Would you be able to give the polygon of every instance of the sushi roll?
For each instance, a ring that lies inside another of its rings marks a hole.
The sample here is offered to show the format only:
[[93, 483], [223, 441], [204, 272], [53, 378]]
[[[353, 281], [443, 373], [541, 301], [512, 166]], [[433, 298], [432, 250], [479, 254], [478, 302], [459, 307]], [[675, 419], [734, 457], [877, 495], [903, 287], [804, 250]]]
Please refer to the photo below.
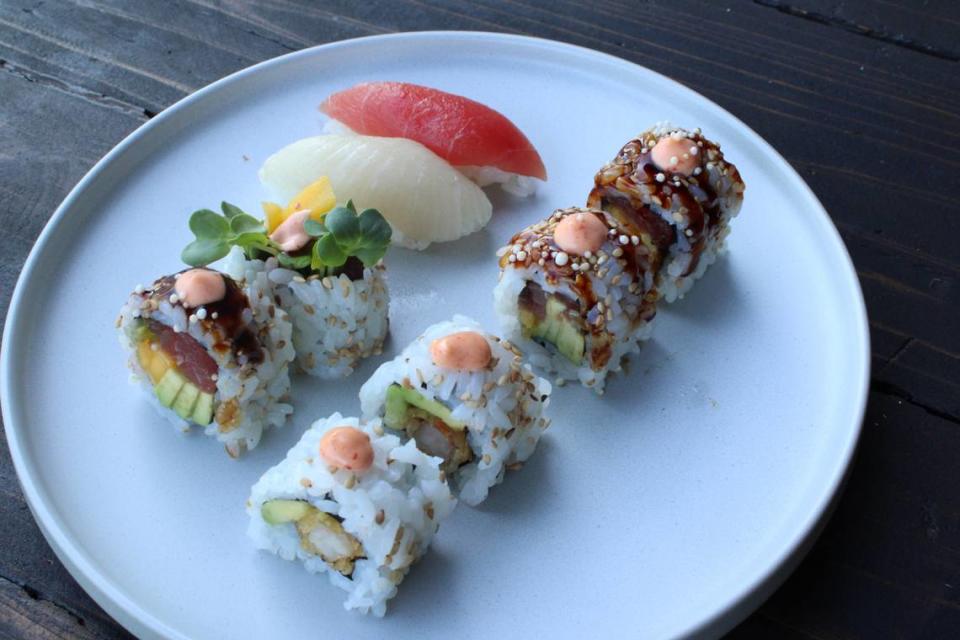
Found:
[[[224, 217], [208, 210], [195, 213], [190, 226], [202, 231], [183, 254], [187, 264], [207, 264], [226, 255], [221, 268], [249, 291], [267, 290], [277, 306], [288, 314], [293, 325], [292, 339], [298, 367], [309, 374], [326, 379], [350, 376], [360, 359], [380, 354], [388, 329], [389, 296], [382, 258], [390, 242], [391, 229], [377, 210], [369, 209], [358, 213], [350, 201], [346, 206], [334, 207], [334, 197], [328, 179], [321, 178], [308, 186], [284, 208], [269, 203], [265, 205], [266, 219], [261, 222], [229, 205], [224, 204]], [[201, 234], [215, 222], [228, 228], [215, 251], [209, 251]], [[199, 224], [198, 217], [207, 219], [206, 224]]]
[[745, 186], [735, 165], [727, 161], [718, 144], [704, 137], [699, 129], [688, 130], [665, 123], [660, 123], [625, 144], [616, 157], [596, 174], [595, 185], [588, 198], [587, 206], [609, 212], [625, 223], [641, 220], [655, 231], [652, 236], [665, 259], [656, 284], [662, 297], [671, 302], [682, 297], [705, 272], [723, 249], [725, 239], [730, 232], [729, 223], [741, 208]]
[[495, 310], [508, 339], [521, 347], [534, 367], [559, 374], [559, 383], [572, 378], [602, 394], [608, 372], [620, 370], [624, 357], [639, 350], [640, 342], [649, 337], [656, 312], [657, 294], [655, 280], [662, 258], [651, 227], [645, 219], [621, 220], [604, 211], [574, 207], [555, 211], [551, 216], [522, 230], [498, 253], [501, 272], [494, 294]]
[[475, 321], [455, 315], [453, 320], [433, 325], [409, 345], [395, 359], [380, 366], [360, 390], [362, 415], [367, 419], [382, 418], [385, 426], [407, 436], [425, 453], [442, 459], [441, 469], [451, 477], [461, 500], [470, 505], [477, 505], [487, 497], [489, 488], [501, 482], [506, 470], [517, 468], [532, 455], [543, 432], [550, 423], [543, 413], [548, 405], [551, 385], [531, 372], [529, 366], [522, 363], [520, 353], [513, 345], [483, 331]]
[[117, 323], [121, 343], [129, 353], [128, 364], [133, 376], [157, 410], [179, 430], [188, 431], [192, 425], [201, 426], [206, 434], [217, 438], [233, 458], [257, 445], [265, 428], [282, 426], [293, 407], [283, 401], [289, 390], [289, 365], [294, 355], [291, 340], [291, 326], [284, 312], [276, 308], [265, 290], [249, 295], [231, 278], [211, 269], [191, 269], [160, 278], [149, 287], [137, 286], [121, 310]]
[[442, 520], [451, 513], [456, 503], [440, 469], [440, 460], [419, 451], [411, 441], [403, 445], [398, 437], [385, 432], [378, 419], [362, 425], [357, 419], [335, 415], [316, 421], [280, 463], [268, 470], [253, 487], [246, 507], [250, 518], [248, 533], [257, 547], [289, 560], [299, 560], [310, 573], [326, 573], [334, 585], [348, 592], [344, 608], [383, 617], [387, 600], [393, 597], [409, 568], [426, 551]]

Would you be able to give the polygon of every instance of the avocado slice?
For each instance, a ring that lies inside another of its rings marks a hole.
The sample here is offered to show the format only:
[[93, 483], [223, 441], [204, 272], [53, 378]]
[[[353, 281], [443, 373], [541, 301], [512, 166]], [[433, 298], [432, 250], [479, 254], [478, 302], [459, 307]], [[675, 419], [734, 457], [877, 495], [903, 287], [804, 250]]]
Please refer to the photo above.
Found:
[[187, 383], [186, 378], [174, 369], [169, 368], [154, 388], [155, 393], [163, 406], [170, 407], [183, 386]]
[[132, 340], [136, 343], [154, 339], [155, 335], [143, 320], [137, 320], [132, 326], [130, 333]]
[[212, 393], [201, 392], [197, 398], [195, 405], [192, 412], [191, 420], [197, 424], [204, 426], [208, 425], [211, 421], [213, 416], [213, 407], [214, 397]]
[[450, 409], [439, 402], [427, 398], [414, 389], [401, 386], [393, 383], [387, 390], [385, 405], [384, 423], [388, 428], [400, 430], [405, 428], [408, 415], [409, 406], [416, 407], [441, 420], [452, 429], [459, 431], [465, 429], [465, 424], [453, 418]]
[[188, 420], [192, 419], [193, 410], [200, 392], [195, 385], [188, 381], [183, 386], [177, 395], [173, 403], [172, 407], [177, 414], [182, 418]]
[[301, 500], [281, 499], [275, 499], [263, 503], [261, 507], [261, 515], [265, 522], [272, 525], [276, 525], [289, 522], [295, 522], [300, 520], [309, 514], [313, 510], [317, 510], [313, 506], [306, 502]]
[[567, 306], [555, 297], [551, 296], [546, 301], [544, 318], [538, 321], [532, 313], [521, 312], [521, 321], [532, 338], [542, 340], [553, 344], [562, 355], [575, 364], [579, 364], [583, 359], [585, 348], [585, 340], [583, 334], [567, 314]]

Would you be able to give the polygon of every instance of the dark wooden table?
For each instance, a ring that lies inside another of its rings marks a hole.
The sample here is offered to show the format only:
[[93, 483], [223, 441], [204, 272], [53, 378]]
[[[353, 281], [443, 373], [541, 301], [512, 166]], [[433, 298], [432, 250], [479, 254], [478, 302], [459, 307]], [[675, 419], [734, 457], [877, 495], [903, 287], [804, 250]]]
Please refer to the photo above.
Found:
[[[345, 38], [403, 30], [462, 29], [526, 33], [583, 45], [629, 59], [679, 80], [733, 112], [780, 150], [813, 188], [831, 214], [854, 258], [868, 305], [873, 345], [873, 379], [863, 438], [846, 491], [829, 525], [803, 564], [772, 598], [730, 634], [734, 638], [960, 638], [960, 196], [960, 3], [956, 0], [727, 0], [661, 0], [648, 2], [515, 0], [220, 1], [216, 0], [1, 0], [0, 13], [0, 320], [4, 319], [13, 285], [33, 242], [57, 205], [90, 166], [128, 133], [181, 97], [239, 68], [304, 47]], [[0, 638], [116, 638], [128, 635], [85, 594], [56, 559], [37, 528], [22, 497], [6, 446], [0, 446]]]

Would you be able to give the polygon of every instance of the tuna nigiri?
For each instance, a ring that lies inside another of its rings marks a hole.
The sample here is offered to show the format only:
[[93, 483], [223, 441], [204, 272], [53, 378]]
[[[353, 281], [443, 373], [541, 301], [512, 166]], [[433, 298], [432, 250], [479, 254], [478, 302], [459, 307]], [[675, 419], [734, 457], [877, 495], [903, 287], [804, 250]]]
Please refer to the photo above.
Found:
[[492, 204], [479, 187], [419, 143], [407, 139], [354, 135], [323, 135], [303, 139], [289, 145], [267, 159], [259, 171], [260, 181], [283, 200], [291, 198], [319, 176], [327, 176], [338, 194], [348, 194], [358, 208], [378, 208], [392, 227], [394, 244], [421, 250], [433, 242], [454, 240], [485, 227], [491, 216]]
[[536, 183], [521, 178], [547, 179], [547, 173], [539, 154], [524, 134], [504, 115], [480, 103], [465, 97], [418, 85], [398, 82], [374, 82], [360, 84], [332, 95], [319, 106], [322, 111], [357, 134], [410, 139], [420, 143], [483, 185], [501, 181], [508, 190], [523, 195], [529, 194]]

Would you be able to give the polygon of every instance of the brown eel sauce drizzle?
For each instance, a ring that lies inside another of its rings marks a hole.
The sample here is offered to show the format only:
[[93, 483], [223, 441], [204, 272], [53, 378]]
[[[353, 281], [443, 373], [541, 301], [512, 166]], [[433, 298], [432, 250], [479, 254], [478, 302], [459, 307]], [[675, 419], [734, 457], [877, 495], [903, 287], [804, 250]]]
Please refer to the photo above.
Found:
[[[618, 154], [615, 160], [599, 171], [595, 179], [596, 184], [588, 199], [588, 206], [608, 211], [626, 224], [644, 223], [662, 255], [666, 256], [671, 245], [677, 242], [678, 228], [643, 203], [639, 183], [646, 186], [651, 190], [650, 199], [660, 202], [663, 209], [671, 209], [671, 200], [685, 210], [688, 224], [691, 259], [684, 276], [693, 272], [696, 268], [710, 233], [716, 228], [720, 220], [720, 203], [717, 191], [711, 183], [709, 171], [700, 171], [697, 175], [685, 176], [660, 169], [653, 161], [650, 150], [656, 141], [635, 139], [627, 143]], [[719, 149], [700, 135], [692, 135], [691, 141], [702, 144], [703, 155], [712, 150], [722, 159]], [[661, 182], [656, 179], [658, 173], [664, 174], [665, 179]]]
[[[231, 278], [220, 274], [224, 281], [226, 290], [223, 298], [217, 302], [201, 305], [207, 310], [206, 319], [198, 320], [206, 330], [213, 331], [218, 340], [212, 347], [219, 352], [232, 351], [235, 357], [244, 356], [246, 363], [259, 364], [263, 362], [265, 355], [259, 338], [249, 323], [244, 320], [243, 311], [250, 308], [250, 303], [245, 293]], [[162, 277], [154, 283], [153, 288], [144, 296], [155, 303], [168, 298], [175, 292], [176, 274]], [[184, 310], [189, 314], [193, 308], [183, 305]]]

